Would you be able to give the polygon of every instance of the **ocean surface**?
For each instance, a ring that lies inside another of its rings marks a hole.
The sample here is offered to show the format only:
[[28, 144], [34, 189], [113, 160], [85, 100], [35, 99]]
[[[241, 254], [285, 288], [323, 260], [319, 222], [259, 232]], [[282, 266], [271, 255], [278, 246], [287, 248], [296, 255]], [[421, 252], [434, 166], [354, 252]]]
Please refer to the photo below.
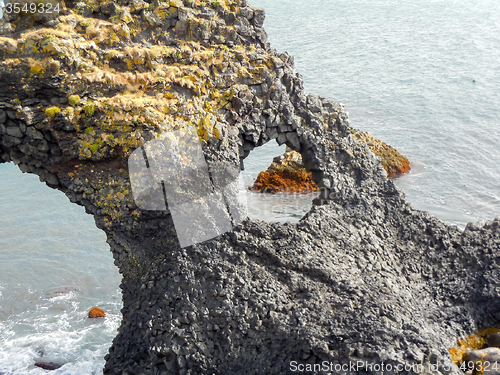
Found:
[[[80, 374], [102, 374], [105, 356], [121, 320], [121, 293], [119, 285], [121, 278], [114, 264], [104, 232], [96, 228], [93, 218], [86, 214], [82, 207], [72, 204], [64, 194], [49, 188], [33, 175], [23, 174], [12, 164], [0, 164], [0, 375], [47, 374], [45, 370], [33, 366], [36, 361], [52, 362], [66, 365], [50, 373], [71, 375]], [[105, 310], [108, 315], [103, 319], [87, 319], [88, 311], [96, 305]]]
[[296, 71], [303, 75], [306, 91], [343, 103], [349, 111], [351, 126], [369, 132], [396, 148], [411, 160], [412, 172], [396, 180], [396, 185], [403, 189], [415, 209], [425, 210], [450, 223], [465, 227], [466, 222], [491, 219], [500, 214], [500, 2], [493, 0], [369, 0], [251, 0], [252, 5], [264, 8], [267, 16], [264, 26], [269, 35], [270, 44], [279, 51], [287, 51], [295, 57]]
[[[267, 15], [265, 26], [273, 47], [294, 54], [297, 71], [304, 76], [306, 91], [344, 103], [349, 111], [351, 126], [368, 131], [395, 147], [410, 159], [413, 172], [395, 180], [416, 209], [426, 210], [448, 222], [463, 227], [468, 221], [487, 220], [500, 213], [500, 3], [492, 0], [423, 0], [419, 1], [395, 0], [308, 0], [251, 0], [251, 5], [265, 8]], [[101, 374], [105, 356], [120, 322], [121, 295], [119, 290], [120, 276], [115, 266], [103, 232], [96, 228], [92, 218], [80, 207], [73, 204], [60, 192], [49, 189], [36, 176], [22, 174], [13, 164], [0, 166], [0, 375], [43, 374], [48, 372], [33, 366], [39, 360], [65, 364], [51, 374], [81, 375]], [[251, 152], [240, 178], [241, 196], [248, 201], [249, 216], [274, 221], [297, 221], [311, 206], [312, 195], [281, 195], [265, 196], [247, 191], [260, 170], [267, 168], [273, 157], [283, 152], [273, 141]], [[86, 319], [87, 313], [94, 306], [102, 307], [108, 315], [105, 319]]]

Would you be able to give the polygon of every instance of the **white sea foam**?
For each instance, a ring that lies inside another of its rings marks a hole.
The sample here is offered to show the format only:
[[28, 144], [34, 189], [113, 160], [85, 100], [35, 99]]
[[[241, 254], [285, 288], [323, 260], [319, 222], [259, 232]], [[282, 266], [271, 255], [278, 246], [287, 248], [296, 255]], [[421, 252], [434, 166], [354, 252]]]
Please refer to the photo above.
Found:
[[102, 373], [102, 368], [104, 364], [104, 357], [110, 345], [109, 339], [113, 337], [120, 322], [119, 303], [101, 303], [108, 313], [105, 319], [87, 319], [87, 312], [80, 308], [81, 302], [73, 302], [60, 311], [52, 310], [46, 306], [37, 306], [34, 311], [25, 311], [15, 315], [11, 315], [8, 320], [0, 323], [2, 331], [0, 335], [0, 373], [9, 374], [44, 374], [45, 370], [34, 366], [35, 362], [42, 361], [63, 364], [61, 368], [51, 373], [58, 374], [87, 374]]

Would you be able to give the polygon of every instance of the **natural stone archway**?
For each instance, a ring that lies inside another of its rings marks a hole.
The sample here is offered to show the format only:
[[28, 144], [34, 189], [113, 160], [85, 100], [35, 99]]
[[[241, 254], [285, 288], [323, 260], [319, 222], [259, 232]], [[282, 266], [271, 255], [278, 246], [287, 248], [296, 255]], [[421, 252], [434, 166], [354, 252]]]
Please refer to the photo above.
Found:
[[[84, 206], [106, 233], [117, 266], [123, 275], [123, 322], [106, 358], [105, 374], [293, 374], [293, 364], [346, 364], [361, 361], [352, 373], [370, 373], [369, 364], [438, 364], [442, 374], [458, 374], [446, 350], [457, 338], [478, 328], [499, 324], [500, 238], [499, 219], [483, 225], [469, 225], [463, 233], [422, 212], [414, 211], [365, 144], [355, 142], [343, 106], [303, 92], [301, 77], [293, 71], [293, 58], [270, 49], [262, 27], [265, 12], [247, 6], [246, 0], [214, 2], [212, 9], [192, 1], [148, 4], [123, 0], [116, 3], [79, 3], [67, 9], [56, 24], [50, 21], [27, 33], [12, 22], [13, 34], [0, 39], [0, 161], [13, 161], [25, 172], [36, 173], [47, 185], [64, 191], [71, 201]], [[181, 250], [169, 212], [138, 210], [131, 192], [126, 158], [138, 147], [163, 132], [183, 127], [196, 127], [208, 165], [220, 161], [238, 164], [252, 149], [273, 138], [299, 152], [322, 192], [311, 212], [297, 225], [244, 221], [238, 228], [214, 239]]]
[[312, 173], [308, 172], [302, 162], [302, 158], [300, 154], [285, 147], [284, 145], [280, 146], [274, 141], [270, 141], [264, 145], [251, 151], [250, 155], [244, 160], [244, 169], [240, 174], [239, 179], [240, 189], [239, 194], [242, 204], [246, 205], [248, 218], [271, 222], [297, 222], [311, 209], [313, 199], [319, 195], [319, 190], [312, 178]]

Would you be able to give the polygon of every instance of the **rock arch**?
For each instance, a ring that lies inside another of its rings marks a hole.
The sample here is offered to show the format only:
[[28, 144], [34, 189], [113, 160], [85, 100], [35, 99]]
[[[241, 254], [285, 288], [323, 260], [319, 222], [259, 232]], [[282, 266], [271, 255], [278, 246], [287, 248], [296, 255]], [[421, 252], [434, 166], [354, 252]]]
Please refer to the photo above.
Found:
[[[452, 363], [446, 350], [458, 337], [475, 329], [498, 324], [499, 218], [483, 225], [469, 225], [463, 233], [422, 212], [415, 211], [385, 174], [378, 160], [365, 145], [355, 141], [343, 106], [303, 92], [301, 77], [293, 71], [293, 59], [287, 54], [279, 54], [266, 44], [262, 10], [253, 9], [242, 1], [215, 2], [212, 8], [198, 6], [196, 2], [144, 3], [121, 1], [112, 12], [105, 6], [72, 4], [60, 18], [58, 30], [50, 23], [24, 35], [12, 20], [13, 34], [0, 39], [0, 161], [17, 163], [23, 171], [38, 174], [49, 186], [63, 190], [72, 202], [83, 205], [105, 232], [116, 263], [123, 275], [123, 321], [108, 355], [104, 374], [281, 374], [292, 373], [290, 362], [320, 364], [325, 360], [335, 364], [360, 361], [367, 363], [439, 363], [442, 370]], [[299, 151], [322, 192], [317, 204], [299, 225], [269, 224], [248, 220], [234, 230], [206, 243], [180, 249], [170, 213], [138, 210], [131, 196], [126, 159], [131, 152], [163, 131], [184, 126], [196, 127], [207, 161], [229, 160], [237, 164], [251, 149], [273, 138]], [[458, 374], [458, 369], [452, 367], [441, 373]]]

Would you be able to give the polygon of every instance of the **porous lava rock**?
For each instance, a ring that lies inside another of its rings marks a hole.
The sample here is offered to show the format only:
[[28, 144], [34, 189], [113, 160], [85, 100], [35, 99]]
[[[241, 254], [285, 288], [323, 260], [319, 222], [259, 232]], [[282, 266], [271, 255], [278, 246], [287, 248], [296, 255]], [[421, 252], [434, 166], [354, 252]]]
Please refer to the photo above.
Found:
[[[298, 366], [331, 366], [324, 373], [375, 374], [372, 365], [411, 366], [394, 374], [413, 374], [412, 365], [436, 366], [435, 374], [460, 374], [447, 351], [459, 338], [500, 323], [500, 219], [469, 225], [463, 231], [414, 208], [388, 177], [379, 160], [364, 143], [356, 142], [344, 107], [325, 98], [305, 94], [301, 76], [294, 71], [293, 57], [270, 48], [263, 28], [264, 10], [250, 7], [246, 0], [147, 2], [121, 0], [117, 2], [69, 2], [56, 20], [39, 20], [28, 30], [19, 19], [1, 27], [0, 50], [0, 162], [14, 162], [23, 172], [34, 173], [49, 186], [62, 191], [95, 218], [96, 225], [104, 231], [122, 277], [123, 319], [106, 359], [104, 374], [293, 374]], [[140, 210], [133, 199], [127, 160], [132, 151], [164, 132], [186, 127], [196, 128], [208, 166], [223, 161], [238, 166], [251, 150], [273, 139], [298, 152], [321, 192], [312, 209], [299, 223], [268, 223], [248, 219], [233, 230], [211, 240], [181, 249], [170, 212]]]
[[94, 307], [89, 311], [88, 316], [90, 318], [98, 318], [102, 317], [103, 318], [106, 316], [104, 310], [101, 309], [97, 307]]
[[272, 164], [266, 171], [260, 172], [253, 185], [249, 189], [255, 191], [269, 193], [285, 192], [292, 193], [306, 193], [318, 191], [320, 190], [312, 178], [312, 172], [307, 171], [303, 163], [300, 153], [290, 150], [283, 155], [275, 157]]

